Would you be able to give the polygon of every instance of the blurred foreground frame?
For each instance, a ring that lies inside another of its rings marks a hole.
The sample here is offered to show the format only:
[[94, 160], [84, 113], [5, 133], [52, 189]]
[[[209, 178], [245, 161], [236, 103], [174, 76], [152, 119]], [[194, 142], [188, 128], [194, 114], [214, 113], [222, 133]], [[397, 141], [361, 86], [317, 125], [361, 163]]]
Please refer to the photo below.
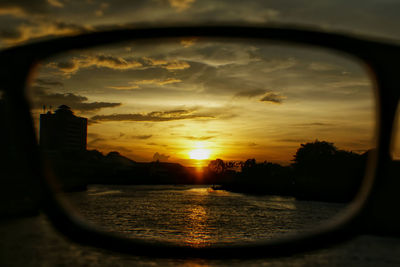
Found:
[[[395, 62], [400, 62], [400, 46], [378, 41], [344, 35], [291, 27], [268, 27], [257, 25], [203, 25], [175, 26], [118, 28], [104, 31], [64, 37], [13, 47], [0, 52], [1, 73], [0, 71], [2, 110], [1, 118], [6, 130], [2, 139], [5, 145], [13, 150], [12, 156], [2, 163], [13, 169], [19, 170], [17, 175], [12, 172], [6, 172], [11, 180], [18, 176], [19, 183], [28, 185], [29, 196], [38, 210], [43, 210], [56, 228], [72, 240], [82, 244], [143, 256], [158, 257], [243, 258], [260, 258], [285, 256], [333, 245], [361, 234], [375, 233], [389, 235], [399, 235], [400, 216], [391, 212], [390, 204], [400, 203], [397, 189], [400, 185], [391, 169], [391, 158], [392, 132], [400, 93]], [[42, 159], [38, 148], [28, 102], [25, 98], [25, 91], [34, 68], [40, 61], [64, 52], [129, 41], [168, 38], [194, 38], [220, 38], [245, 41], [252, 40], [314, 46], [327, 49], [357, 58], [365, 64], [369, 70], [375, 86], [376, 119], [375, 140], [376, 148], [369, 157], [366, 173], [363, 184], [355, 198], [341, 216], [310, 233], [291, 236], [269, 241], [262, 241], [246, 244], [213, 245], [202, 247], [193, 247], [177, 244], [154, 242], [128, 238], [96, 229], [77, 218], [56, 194], [53, 175]]]

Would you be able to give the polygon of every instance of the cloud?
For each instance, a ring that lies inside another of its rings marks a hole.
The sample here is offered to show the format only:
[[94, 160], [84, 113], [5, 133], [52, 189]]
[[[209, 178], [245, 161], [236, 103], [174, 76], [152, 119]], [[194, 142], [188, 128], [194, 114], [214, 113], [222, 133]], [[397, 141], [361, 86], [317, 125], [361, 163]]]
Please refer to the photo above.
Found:
[[175, 83], [179, 83], [183, 81], [182, 80], [173, 78], [169, 78], [158, 82], [159, 85], [163, 85]]
[[199, 141], [203, 141], [215, 138], [215, 136], [198, 136], [200, 137], [194, 136], [184, 136], [185, 139]]
[[158, 161], [162, 162], [164, 161], [168, 161], [169, 157], [170, 157], [169, 155], [161, 154], [157, 152], [153, 155], [153, 161]]
[[262, 95], [266, 93], [266, 90], [260, 89], [252, 89], [254, 90], [249, 90], [241, 91], [235, 94], [235, 97], [246, 97], [251, 98], [257, 96]]
[[34, 95], [33, 99], [35, 106], [40, 107], [44, 104], [45, 105], [51, 105], [54, 107], [61, 105], [65, 105], [70, 106], [72, 110], [85, 111], [93, 111], [98, 110], [104, 108], [116, 107], [121, 105], [121, 103], [105, 102], [88, 102], [88, 98], [84, 96], [78, 95], [71, 93], [50, 93], [46, 90], [47, 88], [40, 86], [33, 86], [32, 89], [34, 91]]
[[168, 65], [167, 64], [164, 68], [168, 70], [181, 70], [189, 68], [190, 66], [187, 62], [181, 61], [176, 61], [178, 60], [170, 62]]
[[90, 147], [102, 142], [107, 141], [106, 139], [102, 138], [96, 138], [92, 140], [87, 143], [88, 147]]
[[134, 139], [145, 140], [150, 138], [154, 135], [134, 135], [136, 136], [132, 136], [130, 137]]
[[166, 144], [160, 144], [153, 142], [148, 142], [150, 143], [146, 143], [146, 145], [155, 146], [168, 147], [168, 145]]
[[63, 83], [59, 81], [51, 80], [47, 79], [43, 79], [37, 78], [39, 79], [35, 79], [35, 84], [42, 86], [61, 86], [59, 87], [63, 86]]
[[133, 82], [129, 82], [132, 83], [141, 85], [156, 84], [160, 81], [157, 79], [150, 79], [146, 80], [140, 80]]
[[19, 18], [22, 18], [26, 16], [26, 12], [24, 10], [19, 7], [13, 6], [9, 6], [11, 7], [0, 7], [0, 16], [4, 16], [7, 15]]
[[175, 60], [155, 59], [147, 57], [142, 58], [145, 62], [151, 66], [155, 66], [163, 68], [171, 71], [176, 70], [181, 70], [185, 69], [190, 68], [190, 64], [184, 61], [176, 60]]
[[108, 55], [104, 55], [102, 54], [91, 58], [91, 64], [102, 67], [106, 67], [116, 69], [125, 69], [141, 67], [143, 65], [142, 64], [134, 60], [130, 59], [125, 59], [121, 57], [116, 57]]
[[194, 0], [169, 0], [170, 6], [174, 8], [179, 12], [181, 12], [191, 7], [191, 5], [196, 1]]
[[348, 81], [341, 81], [333, 82], [326, 84], [328, 85], [335, 88], [339, 88], [356, 87], [362, 87], [371, 86], [371, 81], [367, 80], [353, 80]]
[[192, 110], [173, 110], [169, 111], [155, 111], [148, 113], [123, 114], [99, 115], [94, 116], [90, 119], [97, 122], [102, 121], [147, 121], [156, 122], [169, 121], [189, 119], [214, 119], [215, 117], [211, 115], [203, 114], [196, 114], [196, 112]]
[[109, 55], [100, 54], [95, 56], [87, 56], [75, 57], [71, 59], [66, 61], [54, 62], [49, 63], [48, 67], [54, 68], [58, 70], [62, 73], [68, 76], [75, 73], [82, 68], [88, 68], [92, 66], [99, 68], [104, 67], [102, 68], [107, 68], [119, 70], [133, 69], [137, 68], [142, 67], [141, 63], [132, 59], [125, 59], [121, 57], [117, 57]]
[[[61, 35], [68, 35], [81, 33], [92, 29], [92, 27], [78, 24], [70, 23], [65, 22], [57, 20], [51, 20], [43, 16], [36, 16], [30, 17], [29, 14], [25, 16], [25, 13], [21, 13], [21, 16], [18, 20], [11, 23], [4, 28], [0, 30], [1, 41], [7, 45], [13, 45], [27, 41], [32, 41], [36, 39]], [[18, 14], [18, 9], [12, 9], [14, 13]], [[0, 9], [0, 15], [6, 10]], [[24, 12], [22, 9], [21, 12]]]
[[299, 62], [294, 58], [286, 58], [288, 59], [280, 60], [275, 59], [266, 61], [265, 63], [266, 67], [264, 67], [264, 68], [260, 70], [265, 73], [270, 73], [272, 72], [286, 70], [295, 66]]
[[174, 78], [168, 78], [163, 80], [161, 79], [157, 79], [141, 80], [133, 82], [128, 82], [132, 84], [142, 85], [155, 84], [159, 85], [163, 85], [175, 83], [179, 83], [183, 81], [182, 80]]
[[248, 67], [249, 63], [259, 62], [262, 59], [257, 55], [256, 57], [256, 52], [258, 48], [254, 46], [245, 46], [237, 42], [223, 42], [219, 44], [216, 44], [210, 41], [205, 42], [199, 42], [197, 46], [190, 49], [183, 49], [180, 55], [181, 60], [185, 60], [191, 62], [191, 64], [198, 63], [202, 65], [207, 65], [215, 68], [233, 66], [238, 66], [240, 65]]
[[[78, 103], [71, 105], [71, 108], [74, 108], [81, 111], [91, 111], [98, 110], [104, 108], [116, 107], [121, 105], [121, 103], [102, 102], [91, 102], [89, 103]], [[83, 101], [85, 101], [88, 99], [86, 98], [87, 99]]]
[[126, 86], [109, 86], [107, 87], [113, 89], [118, 90], [130, 90], [139, 89], [139, 86], [137, 85], [128, 85]]
[[275, 93], [269, 92], [268, 92], [259, 100], [262, 102], [268, 102], [276, 104], [281, 104], [286, 97], [280, 95]]
[[14, 28], [10, 28], [12, 29], [0, 29], [0, 38], [4, 40], [10, 40], [17, 39], [21, 37], [21, 34], [19, 30]]
[[337, 69], [337, 67], [331, 64], [320, 62], [313, 62], [309, 65], [309, 69], [311, 70], [318, 71], [329, 71]]
[[47, 0], [47, 1], [50, 5], [54, 7], [58, 7], [60, 8], [64, 7], [64, 4], [58, 0]]
[[145, 60], [147, 63], [148, 64], [153, 66], [166, 65], [168, 64], [168, 61], [167, 60], [159, 59], [155, 59], [147, 57], [144, 57], [143, 60]]
[[182, 39], [180, 43], [181, 43], [182, 46], [186, 48], [190, 47], [196, 43], [197, 39], [198, 38], [192, 38], [188, 39]]
[[21, 0], [17, 1], [1, 1], [0, 4], [0, 14], [3, 15], [12, 15], [19, 16], [37, 13], [41, 13], [45, 12], [49, 5], [51, 5], [51, 1], [47, 0]]
[[150, 142], [145, 144], [153, 146], [158, 146], [158, 144], [154, 142]]
[[103, 16], [105, 11], [109, 8], [109, 4], [107, 3], [101, 3], [99, 7], [95, 12], [95, 14], [98, 18], [99, 17]]

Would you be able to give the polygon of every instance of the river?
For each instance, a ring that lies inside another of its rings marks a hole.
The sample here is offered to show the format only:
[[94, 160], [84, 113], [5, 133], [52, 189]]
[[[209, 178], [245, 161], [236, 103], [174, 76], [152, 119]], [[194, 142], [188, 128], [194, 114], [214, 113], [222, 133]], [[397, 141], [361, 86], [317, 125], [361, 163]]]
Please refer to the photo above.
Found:
[[307, 201], [299, 201], [291, 197], [273, 196], [254, 196], [220, 190], [214, 190], [208, 185], [147, 185], [127, 186], [93, 185], [86, 192], [68, 193], [67, 197], [82, 216], [89, 221], [109, 231], [121, 233], [129, 237], [168, 242], [184, 243], [191, 246], [205, 246], [213, 244], [243, 242], [251, 242], [262, 239], [269, 239], [289, 233], [307, 231], [314, 228], [332, 217], [346, 206], [342, 204]]

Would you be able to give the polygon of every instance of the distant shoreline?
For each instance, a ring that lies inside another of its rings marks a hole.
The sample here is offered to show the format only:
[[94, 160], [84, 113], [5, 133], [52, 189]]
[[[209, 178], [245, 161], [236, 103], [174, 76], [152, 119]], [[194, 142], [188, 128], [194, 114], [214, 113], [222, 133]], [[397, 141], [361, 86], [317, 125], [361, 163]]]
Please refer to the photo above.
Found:
[[[210, 184], [216, 190], [220, 190], [255, 195], [270, 195], [291, 196], [301, 200], [310, 200], [332, 202], [349, 202], [355, 197], [363, 182], [366, 165], [367, 153], [361, 154], [339, 150], [331, 143], [316, 140], [312, 143], [302, 144], [294, 157], [294, 164], [287, 166], [266, 162], [257, 162], [253, 159], [249, 159], [243, 162], [226, 162], [220, 159], [212, 160], [206, 168], [200, 174], [194, 167], [186, 167], [178, 163], [162, 162], [136, 162], [115, 152], [111, 152], [105, 155], [96, 150], [66, 151], [42, 151], [45, 158], [49, 162], [58, 180], [61, 191], [69, 192], [86, 191], [89, 184], [120, 185], [181, 185]], [[400, 169], [400, 160], [393, 163], [393, 168]]]

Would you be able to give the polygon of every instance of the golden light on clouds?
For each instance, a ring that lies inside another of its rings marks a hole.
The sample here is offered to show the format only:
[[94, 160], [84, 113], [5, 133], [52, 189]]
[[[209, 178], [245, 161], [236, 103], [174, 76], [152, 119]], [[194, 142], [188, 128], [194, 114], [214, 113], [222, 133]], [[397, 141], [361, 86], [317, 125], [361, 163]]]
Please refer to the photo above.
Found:
[[173, 78], [168, 78], [166, 79], [162, 79], [164, 80], [159, 79], [141, 80], [133, 82], [129, 82], [139, 85], [147, 85], [151, 84], [164, 85], [169, 84], [182, 82], [182, 80]]
[[167, 69], [168, 70], [181, 70], [191, 67], [189, 66], [191, 65], [184, 61], [174, 59], [170, 60], [160, 59], [156, 59], [148, 57], [143, 57], [143, 58], [148, 64], [152, 66], [156, 66]]
[[186, 48], [191, 46], [194, 45], [197, 40], [197, 38], [191, 38], [189, 39], [182, 39], [181, 42], [182, 46]]
[[334, 143], [339, 148], [361, 153], [371, 148], [374, 125], [372, 83], [364, 70], [355, 62], [324, 51], [269, 44], [200, 40], [184, 42], [180, 38], [163, 44], [158, 42], [123, 44], [112, 49], [88, 51], [55, 59], [43, 64], [34, 88], [33, 102], [38, 111], [44, 104], [56, 107], [63, 104], [70, 106], [76, 114], [89, 119], [88, 134], [88, 147], [104, 152], [117, 151], [135, 161], [153, 161], [156, 154], [158, 160], [178, 163], [188, 166], [206, 166], [210, 160], [218, 158], [228, 161], [242, 161], [253, 159], [289, 165], [300, 144], [318, 139]]
[[26, 14], [21, 8], [17, 7], [2, 7], [4, 8], [0, 8], [0, 16], [9, 15], [17, 17], [22, 17], [26, 16]]
[[52, 6], [61, 8], [64, 7], [64, 4], [61, 2], [57, 0], [47, 0], [48, 3]]
[[135, 85], [119, 86], [109, 86], [108, 88], [119, 90], [129, 90], [138, 89], [139, 87], [140, 86], [133, 84]]
[[76, 57], [73, 57], [64, 61], [55, 63], [56, 62], [49, 63], [49, 67], [56, 69], [70, 78], [70, 75], [76, 73], [79, 69], [84, 68], [88, 68], [93, 66], [99, 68], [103, 68], [118, 69], [123, 70], [142, 67], [142, 64], [136, 60], [126, 59], [105, 54], [100, 54], [93, 56], [89, 55]]
[[170, 5], [174, 8], [179, 12], [181, 12], [191, 7], [191, 5], [196, 1], [194, 0], [169, 0]]

